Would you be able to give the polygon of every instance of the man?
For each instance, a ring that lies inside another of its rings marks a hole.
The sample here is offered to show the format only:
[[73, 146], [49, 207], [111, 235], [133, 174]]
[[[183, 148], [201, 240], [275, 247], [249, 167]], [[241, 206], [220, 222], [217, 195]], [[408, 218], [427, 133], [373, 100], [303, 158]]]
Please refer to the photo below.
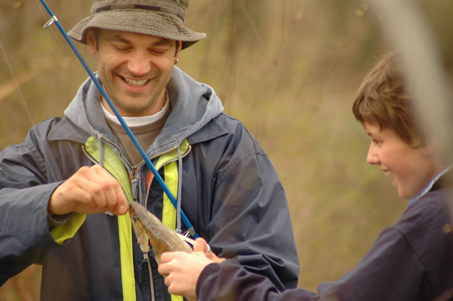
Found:
[[[69, 33], [72, 38], [87, 45], [89, 50], [96, 57], [99, 81], [133, 132], [198, 233], [210, 243], [214, 253], [225, 258], [234, 258], [249, 270], [267, 276], [280, 290], [297, 286], [298, 262], [285, 193], [271, 163], [257, 142], [238, 121], [224, 114], [222, 105], [212, 88], [195, 81], [175, 66], [183, 50], [206, 36], [185, 27], [183, 22], [189, 1], [161, 0], [94, 0], [90, 16], [77, 24]], [[0, 285], [32, 263], [43, 264], [41, 300], [171, 300], [179, 299], [168, 294], [163, 277], [158, 274], [156, 262], [152, 255], [141, 252], [127, 215], [127, 201], [138, 201], [170, 227], [180, 232], [187, 230], [181, 223], [179, 207], [175, 210], [121, 126], [109, 105], [90, 79], [83, 84], [62, 118], [51, 118], [33, 128], [22, 144], [8, 147], [0, 155]]]
[[164, 276], [170, 292], [202, 300], [348, 300], [374, 300], [378, 301], [407, 300], [453, 300], [453, 254], [451, 165], [441, 161], [436, 152], [437, 142], [434, 134], [425, 136], [416, 122], [415, 107], [412, 96], [405, 88], [402, 69], [397, 54], [391, 53], [384, 56], [367, 76], [361, 86], [353, 107], [354, 115], [362, 124], [371, 141], [367, 159], [368, 163], [379, 166], [390, 178], [402, 199], [412, 199], [409, 207], [397, 223], [383, 231], [371, 249], [362, 259], [356, 267], [336, 282], [322, 283], [318, 288], [318, 294], [301, 289], [293, 289], [280, 293], [268, 279], [245, 270], [234, 260], [220, 260], [213, 255], [206, 256], [206, 242], [198, 238], [197, 253], [191, 254], [169, 252], [162, 254], [159, 272]]

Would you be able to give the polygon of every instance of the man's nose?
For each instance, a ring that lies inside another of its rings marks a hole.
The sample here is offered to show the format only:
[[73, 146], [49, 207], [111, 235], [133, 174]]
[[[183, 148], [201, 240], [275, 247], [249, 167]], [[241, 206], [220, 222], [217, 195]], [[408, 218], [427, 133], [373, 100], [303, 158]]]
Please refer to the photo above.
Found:
[[134, 75], [138, 77], [142, 76], [148, 73], [151, 69], [151, 61], [149, 57], [149, 55], [142, 53], [135, 53], [133, 57], [131, 57], [128, 63], [128, 70]]

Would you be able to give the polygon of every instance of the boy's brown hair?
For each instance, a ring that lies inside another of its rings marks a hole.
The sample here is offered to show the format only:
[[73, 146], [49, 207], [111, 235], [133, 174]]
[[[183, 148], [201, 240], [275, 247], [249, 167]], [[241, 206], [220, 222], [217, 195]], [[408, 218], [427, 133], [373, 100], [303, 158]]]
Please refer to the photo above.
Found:
[[413, 98], [407, 85], [403, 74], [404, 70], [400, 61], [400, 54], [396, 52], [390, 52], [383, 56], [363, 80], [353, 105], [353, 112], [357, 120], [362, 123], [374, 124], [378, 124], [381, 129], [385, 128], [389, 129], [399, 136], [403, 141], [412, 146], [417, 147], [424, 145], [424, 138], [421, 130], [417, 124], [416, 119]]

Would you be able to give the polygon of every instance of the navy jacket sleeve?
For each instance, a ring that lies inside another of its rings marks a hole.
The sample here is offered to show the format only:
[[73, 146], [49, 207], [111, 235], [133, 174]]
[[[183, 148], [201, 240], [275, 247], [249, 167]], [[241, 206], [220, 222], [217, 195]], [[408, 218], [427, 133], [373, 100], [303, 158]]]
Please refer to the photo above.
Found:
[[408, 249], [403, 239], [394, 239], [394, 233], [387, 231], [379, 238], [374, 247], [360, 263], [357, 267], [336, 282], [321, 284], [318, 288], [318, 295], [301, 289], [289, 290], [280, 293], [269, 280], [259, 275], [248, 272], [233, 260], [228, 260], [223, 263], [206, 267], [201, 276], [197, 285], [199, 300], [260, 300], [264, 301], [285, 300], [298, 300], [302, 301], [321, 300], [364, 300], [375, 301], [384, 300], [388, 301], [395, 300], [434, 300], [429, 298], [423, 299], [417, 298], [418, 289], [424, 277], [423, 268], [416, 255]]
[[48, 184], [46, 173], [46, 161], [34, 144], [33, 135], [29, 135], [22, 144], [8, 147], [0, 153], [0, 286], [10, 278], [18, 273], [37, 260], [44, 250], [58, 245], [51, 237], [47, 220], [47, 211], [48, 201], [52, 193], [60, 183], [56, 182]]
[[429, 193], [408, 209], [397, 223], [382, 232], [371, 249], [362, 259], [354, 269], [345, 275], [338, 282], [321, 284], [318, 289], [320, 295], [335, 293], [339, 300], [434, 300], [449, 290], [453, 289], [453, 234], [449, 231], [445, 231], [445, 225], [451, 225], [452, 221], [449, 202], [444, 192], [437, 191]]
[[453, 289], [453, 234], [446, 225], [451, 225], [452, 221], [450, 212], [451, 208], [437, 194], [432, 194], [408, 210], [397, 224], [383, 231], [373, 246], [354, 269], [335, 282], [321, 284], [318, 288], [318, 295], [301, 289], [289, 290], [279, 293], [271, 282], [261, 276], [249, 272], [232, 260], [228, 260], [220, 264], [211, 264], [205, 268], [199, 278], [197, 285], [197, 294], [201, 300], [354, 300], [386, 301], [399, 300], [434, 300], [440, 296], [449, 295], [438, 300], [450, 300]]
[[291, 289], [287, 290], [282, 293], [278, 291], [271, 281], [267, 278], [260, 275], [248, 272], [244, 267], [234, 260], [226, 260], [220, 264], [214, 263], [207, 266], [202, 272], [198, 280], [196, 292], [199, 300], [208, 301], [225, 301], [234, 300], [239, 301], [260, 300], [264, 301], [277, 300], [283, 300], [287, 301], [296, 300], [318, 300], [318, 296], [311, 292], [300, 289]]
[[372, 248], [359, 263], [354, 269], [345, 275], [336, 282], [332, 283], [323, 283], [318, 288], [319, 294], [322, 296], [326, 294], [333, 294], [340, 300], [417, 300], [418, 288], [423, 282], [425, 276], [423, 263], [419, 260], [418, 255], [408, 243], [404, 236], [396, 230], [392, 229], [388, 229], [383, 232], [377, 240]]

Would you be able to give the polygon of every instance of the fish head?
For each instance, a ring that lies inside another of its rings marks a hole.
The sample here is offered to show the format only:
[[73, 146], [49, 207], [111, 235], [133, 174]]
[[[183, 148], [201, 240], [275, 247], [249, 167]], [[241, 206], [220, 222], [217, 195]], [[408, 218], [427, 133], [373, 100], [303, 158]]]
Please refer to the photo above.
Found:
[[137, 219], [136, 216], [136, 212], [138, 207], [136, 202], [130, 202], [128, 208], [129, 215], [132, 222], [135, 223]]
[[147, 253], [149, 252], [150, 246], [149, 242], [149, 238], [146, 232], [143, 224], [142, 221], [137, 213], [141, 208], [140, 207], [137, 202], [130, 202], [129, 205], [129, 214], [134, 231], [137, 237], [137, 240], [140, 245], [142, 252]]

